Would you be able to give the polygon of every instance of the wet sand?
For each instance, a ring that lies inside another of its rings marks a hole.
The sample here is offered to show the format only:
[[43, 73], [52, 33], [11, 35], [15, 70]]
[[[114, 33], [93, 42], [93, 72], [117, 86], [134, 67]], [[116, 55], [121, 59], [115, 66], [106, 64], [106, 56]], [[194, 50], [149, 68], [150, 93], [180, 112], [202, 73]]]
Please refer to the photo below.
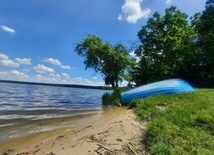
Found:
[[74, 127], [69, 127], [40, 133], [33, 135], [28, 136], [9, 140], [10, 141], [0, 142], [0, 154], [3, 155], [84, 155], [105, 155], [103, 154], [113, 155], [117, 154], [120, 155], [143, 154], [147, 154], [145, 150], [144, 143], [144, 131], [146, 126], [146, 122], [140, 122], [135, 115], [132, 110], [122, 107], [110, 110], [91, 118], [85, 120], [79, 123]]

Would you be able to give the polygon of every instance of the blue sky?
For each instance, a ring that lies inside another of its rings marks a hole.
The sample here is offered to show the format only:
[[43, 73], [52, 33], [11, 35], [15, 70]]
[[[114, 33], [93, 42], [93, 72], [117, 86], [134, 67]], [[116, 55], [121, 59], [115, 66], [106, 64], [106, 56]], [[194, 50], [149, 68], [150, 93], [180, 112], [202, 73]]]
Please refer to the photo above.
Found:
[[102, 78], [99, 74], [94, 74], [94, 70], [90, 69], [85, 71], [85, 67], [83, 63], [83, 58], [79, 56], [74, 52], [75, 44], [79, 42], [89, 34], [94, 34], [100, 37], [105, 41], [109, 41], [113, 44], [120, 42], [129, 48], [132, 42], [137, 40], [137, 33], [152, 15], [156, 11], [163, 14], [165, 9], [174, 4], [178, 9], [186, 13], [191, 17], [194, 13], [204, 11], [206, 0], [60, 0], [0, 0], [0, 80], [13, 80], [39, 82], [76, 84], [97, 85], [104, 85]]

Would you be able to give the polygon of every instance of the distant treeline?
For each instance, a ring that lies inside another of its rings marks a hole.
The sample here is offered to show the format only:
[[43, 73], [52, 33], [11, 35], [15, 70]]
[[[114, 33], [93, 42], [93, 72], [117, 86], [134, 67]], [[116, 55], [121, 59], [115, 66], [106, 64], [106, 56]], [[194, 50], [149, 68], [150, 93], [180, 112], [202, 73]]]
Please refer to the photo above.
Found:
[[9, 83], [23, 84], [36, 85], [51, 86], [66, 87], [78, 88], [93, 89], [100, 89], [105, 90], [109, 90], [113, 89], [111, 87], [99, 86], [92, 86], [84, 85], [68, 84], [60, 84], [46, 83], [30, 82], [20, 81], [16, 81], [4, 80], [0, 80], [0, 82]]

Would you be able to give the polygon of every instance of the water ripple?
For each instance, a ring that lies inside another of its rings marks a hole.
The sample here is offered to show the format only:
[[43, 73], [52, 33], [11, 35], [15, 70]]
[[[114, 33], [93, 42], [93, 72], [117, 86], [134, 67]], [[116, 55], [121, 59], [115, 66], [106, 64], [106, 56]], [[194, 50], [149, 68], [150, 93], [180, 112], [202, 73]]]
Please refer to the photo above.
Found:
[[44, 126], [48, 128], [47, 124], [40, 126], [40, 124], [36, 124], [37, 120], [52, 119], [65, 118], [98, 113], [102, 111], [101, 96], [108, 91], [104, 90], [86, 89], [76, 88], [58, 87], [22, 84], [6, 83], [0, 82], [0, 89], [1, 87], [0, 96], [0, 134], [1, 140], [8, 137], [17, 137], [11, 133], [17, 134], [23, 130], [27, 130], [31, 124], [34, 124], [38, 129], [41, 128], [44, 130]]

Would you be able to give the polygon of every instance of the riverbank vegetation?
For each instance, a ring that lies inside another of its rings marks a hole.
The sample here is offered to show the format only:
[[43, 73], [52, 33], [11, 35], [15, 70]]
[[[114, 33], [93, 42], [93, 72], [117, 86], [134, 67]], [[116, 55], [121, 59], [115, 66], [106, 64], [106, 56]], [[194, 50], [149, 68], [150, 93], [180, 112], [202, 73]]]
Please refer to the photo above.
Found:
[[136, 99], [131, 102], [130, 105], [141, 119], [149, 121], [146, 132], [146, 141], [148, 152], [151, 154], [212, 154], [214, 151], [214, 102], [214, 89], [197, 89], [192, 93], [169, 95], [161, 95], [157, 96], [149, 97], [145, 99]]
[[125, 91], [126, 89], [127, 91], [127, 87], [123, 87], [125, 88], [115, 88], [112, 93], [105, 93], [102, 97], [102, 101], [103, 105], [115, 105], [117, 106], [121, 104], [120, 101], [121, 92]]
[[113, 89], [115, 90], [111, 93], [105, 93], [102, 97], [102, 101], [103, 105], [118, 105], [120, 103], [120, 99], [121, 91], [118, 89]]

